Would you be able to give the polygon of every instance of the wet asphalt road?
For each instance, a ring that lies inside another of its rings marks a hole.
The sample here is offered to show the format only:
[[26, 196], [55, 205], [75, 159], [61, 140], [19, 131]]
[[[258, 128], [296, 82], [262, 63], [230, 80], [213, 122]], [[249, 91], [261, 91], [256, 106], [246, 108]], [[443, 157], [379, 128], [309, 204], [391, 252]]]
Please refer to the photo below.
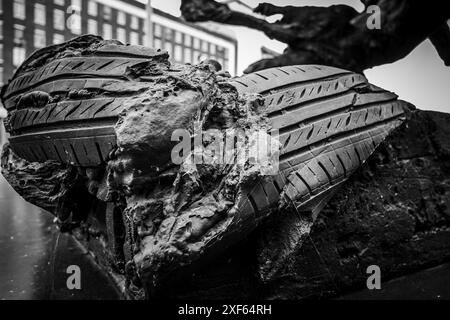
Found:
[[[9, 185], [0, 174], [0, 299], [118, 299], [119, 295], [108, 278], [93, 261], [92, 257], [85, 253], [71, 237], [65, 234], [60, 234], [52, 222], [53, 216], [47, 212], [23, 200]], [[81, 290], [68, 290], [66, 283], [67, 279], [70, 275], [66, 273], [67, 267], [74, 264], [81, 268]]]

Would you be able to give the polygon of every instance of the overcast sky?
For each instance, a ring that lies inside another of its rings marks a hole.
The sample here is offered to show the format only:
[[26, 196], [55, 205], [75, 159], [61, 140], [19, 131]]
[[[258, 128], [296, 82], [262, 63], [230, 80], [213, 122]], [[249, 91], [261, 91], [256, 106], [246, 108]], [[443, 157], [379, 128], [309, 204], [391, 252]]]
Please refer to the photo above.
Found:
[[[380, 66], [366, 71], [365, 74], [370, 82], [398, 94], [401, 98], [414, 104], [419, 108], [446, 112], [450, 112], [450, 68], [445, 66], [438, 56], [434, 48], [428, 40], [419, 46], [408, 56], [402, 60], [392, 64]], [[279, 52], [284, 51], [285, 45], [277, 41], [269, 39], [261, 32], [242, 27], [227, 27], [235, 32], [238, 40], [239, 49], [238, 54], [238, 71], [239, 75], [251, 63], [261, 58], [260, 47], [265, 46]], [[356, 0], [344, 0], [340, 1], [326, 0], [274, 0], [270, 3], [278, 5], [294, 5], [299, 6], [304, 5], [327, 6], [333, 4], [345, 4], [354, 6], [359, 12], [363, 8], [360, 2]], [[152, 6], [180, 17], [180, 0], [152, 0]], [[263, 0], [242, 0], [253, 8]], [[233, 6], [234, 9], [247, 10], [240, 6]]]

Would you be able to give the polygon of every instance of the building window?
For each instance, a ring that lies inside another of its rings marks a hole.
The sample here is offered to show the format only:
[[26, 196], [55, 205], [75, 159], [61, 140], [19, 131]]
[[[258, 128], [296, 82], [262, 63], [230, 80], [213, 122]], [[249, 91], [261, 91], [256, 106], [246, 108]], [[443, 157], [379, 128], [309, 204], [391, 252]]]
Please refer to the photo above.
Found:
[[0, 20], [0, 39], [3, 39], [3, 22], [4, 21]]
[[64, 42], [65, 40], [65, 39], [64, 35], [60, 34], [54, 34], [53, 37], [53, 44], [59, 44]]
[[154, 42], [154, 48], [157, 49], [162, 49], [162, 43], [160, 39], [156, 39], [155, 37]]
[[14, 0], [13, 9], [13, 14], [14, 18], [25, 20], [25, 0]]
[[126, 37], [126, 30], [123, 28], [119, 28], [121, 27], [117, 28], [117, 40], [118, 40], [123, 43], [125, 44], [127, 42]]
[[168, 53], [171, 59], [172, 57], [173, 59], [173, 53], [172, 51], [173, 47], [171, 42], [165, 42], [164, 47], [164, 48]]
[[167, 41], [172, 41], [173, 39], [173, 33], [172, 29], [165, 27], [164, 30], [164, 39]]
[[214, 56], [216, 53], [216, 45], [212, 44], [210, 44], [210, 54]]
[[175, 45], [174, 48], [174, 60], [178, 62], [182, 62], [183, 59], [182, 48], [180, 45]]
[[184, 48], [184, 61], [182, 62], [186, 63], [190, 63], [192, 62], [191, 53], [191, 49], [189, 48]]
[[88, 29], [88, 33], [91, 34], [97, 35], [98, 33], [98, 28], [97, 21], [92, 19], [88, 19], [88, 23], [87, 27]]
[[4, 71], [3, 67], [0, 67], [0, 85], [3, 85], [3, 75]]
[[159, 37], [163, 36], [162, 35], [162, 29], [161, 25], [155, 23], [153, 27], [154, 31], [154, 36]]
[[135, 30], [139, 29], [139, 18], [136, 16], [131, 16], [131, 20], [130, 27], [133, 29], [137, 29]]
[[208, 42], [203, 40], [202, 42], [201, 40], [201, 50], [204, 52], [208, 52]]
[[228, 60], [224, 60], [222, 65], [224, 70], [228, 70], [229, 68], [228, 64]]
[[37, 3], [35, 4], [34, 13], [34, 23], [36, 24], [45, 26], [46, 24], [46, 12], [45, 5]]
[[111, 7], [105, 6], [103, 6], [103, 16], [104, 20], [111, 20], [112, 16], [112, 11]]
[[193, 54], [192, 63], [196, 64], [197, 63], [199, 62], [199, 57], [200, 59], [201, 52], [194, 50], [193, 49]]
[[3, 44], [0, 43], [0, 63], [3, 63]]
[[130, 32], [130, 42], [131, 44], [136, 45], [140, 44], [139, 37], [139, 33], [135, 32]]
[[3, 0], [0, 0], [0, 13], [3, 13]]
[[89, 1], [88, 4], [88, 14], [94, 17], [96, 17], [98, 14], [98, 4], [94, 1]]
[[126, 13], [122, 11], [118, 11], [117, 14], [117, 23], [121, 25], [126, 25]]
[[191, 47], [192, 45], [192, 43], [191, 36], [186, 34], [184, 36], [184, 45], [188, 47]]
[[200, 49], [200, 40], [197, 38], [193, 38], [193, 45], [194, 49]]
[[103, 24], [103, 38], [106, 39], [112, 39], [113, 35], [112, 37], [112, 26], [109, 24]]
[[34, 36], [34, 47], [38, 49], [46, 46], [46, 34], [45, 30], [37, 29], [35, 29]]
[[54, 0], [54, 4], [57, 5], [61, 6], [65, 6], [65, 0]]
[[26, 52], [24, 47], [20, 47], [16, 46], [13, 49], [13, 64], [15, 67], [19, 67], [25, 59], [26, 55]]
[[178, 31], [175, 31], [175, 42], [181, 44], [182, 42], [182, 33]]
[[54, 29], [64, 31], [65, 29], [65, 12], [61, 10], [57, 9], [54, 9], [54, 18], [53, 22], [54, 26], [53, 25]]
[[15, 24], [14, 27], [14, 41], [15, 45], [20, 46], [25, 46], [24, 31], [24, 29], [25, 27], [21, 25]]
[[225, 56], [225, 48], [221, 47], [217, 47], [216, 49], [216, 53], [217, 57], [222, 58], [226, 57]]

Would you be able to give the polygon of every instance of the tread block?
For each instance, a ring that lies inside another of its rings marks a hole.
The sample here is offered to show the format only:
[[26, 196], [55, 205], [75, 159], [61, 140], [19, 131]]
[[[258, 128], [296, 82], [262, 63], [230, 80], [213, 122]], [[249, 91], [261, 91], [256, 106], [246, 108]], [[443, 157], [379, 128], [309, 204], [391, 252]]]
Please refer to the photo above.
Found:
[[151, 61], [151, 59], [133, 58], [107, 57], [72, 57], [55, 60], [37, 70], [21, 75], [10, 82], [5, 93], [5, 99], [7, 99], [12, 95], [24, 91], [41, 83], [51, 81], [57, 77], [64, 76], [70, 78], [82, 76], [87, 77], [95, 77], [99, 78], [106, 77], [114, 77], [127, 79], [127, 70], [135, 65]]
[[298, 83], [316, 80], [339, 75], [349, 74], [352, 72], [332, 67], [313, 65], [304, 65], [302, 66], [288, 66], [284, 67], [267, 69], [243, 76], [231, 82], [236, 87], [239, 92], [245, 92], [264, 93], [264, 92], [294, 83]]
[[[356, 74], [351, 74], [342, 76], [336, 79], [327, 80], [295, 86], [275, 92], [271, 91], [265, 98], [266, 104], [266, 112], [270, 114], [271, 113], [285, 109], [296, 105], [303, 104], [309, 101], [326, 97], [330, 97], [334, 95], [346, 93], [352, 88], [359, 85], [367, 84], [367, 80], [364, 76]], [[350, 81], [351, 85], [347, 85]]]
[[270, 207], [270, 201], [265, 191], [260, 182], [258, 182], [251, 191], [248, 196], [250, 201], [254, 203], [252, 204], [257, 207], [255, 211], [262, 212], [266, 210]]

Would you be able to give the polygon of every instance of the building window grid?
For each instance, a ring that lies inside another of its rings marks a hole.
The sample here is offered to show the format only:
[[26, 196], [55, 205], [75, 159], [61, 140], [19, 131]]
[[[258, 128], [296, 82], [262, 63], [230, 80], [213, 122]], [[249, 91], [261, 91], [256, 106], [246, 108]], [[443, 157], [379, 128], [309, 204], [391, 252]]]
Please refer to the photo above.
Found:
[[118, 25], [125, 26], [127, 25], [127, 14], [125, 12], [121, 11], [117, 11], [116, 21]]
[[53, 1], [54, 5], [61, 6], [65, 6], [65, 0], [55, 0]]
[[55, 33], [53, 35], [53, 44], [59, 44], [65, 41], [65, 36], [63, 34]]
[[175, 34], [174, 38], [174, 42], [178, 44], [182, 44], [183, 42], [183, 33], [177, 30], [174, 30], [174, 34]]
[[34, 23], [38, 25], [45, 26], [46, 24], [46, 6], [43, 4], [39, 3], [35, 3], [34, 8]]
[[164, 41], [164, 51], [165, 49], [168, 53], [170, 57], [170, 59], [172, 59], [173, 61], [174, 57], [173, 50], [173, 46], [171, 41]]
[[209, 43], [207, 41], [203, 40], [201, 40], [201, 44], [200, 47], [202, 52], [209, 53]]
[[131, 29], [135, 30], [139, 30], [140, 21], [141, 19], [139, 17], [132, 15], [130, 17], [130, 22], [129, 24]]
[[62, 10], [58, 9], [54, 9], [53, 12], [53, 27], [55, 30], [64, 31], [65, 29], [65, 12]]
[[[223, 67], [224, 69], [228, 69], [229, 58], [228, 55], [228, 49], [198, 38], [191, 36], [187, 34], [181, 34], [181, 40], [180, 36], [175, 33], [175, 46], [180, 42], [182, 45], [183, 54], [183, 59], [182, 59], [184, 63], [197, 63], [204, 59], [209, 58], [217, 60]], [[179, 53], [175, 52], [175, 60], [178, 60]]]
[[175, 61], [179, 63], [182, 63], [183, 61], [183, 55], [182, 46], [179, 44], [175, 44], [174, 47], [174, 56], [173, 56]]
[[13, 47], [12, 62], [14, 67], [18, 67], [25, 59], [26, 55], [25, 43], [24, 32], [25, 26], [18, 24], [14, 24], [13, 29], [14, 27], [14, 37], [13, 41], [14, 43]]
[[89, 0], [88, 3], [88, 8], [87, 12], [89, 16], [96, 18], [98, 15], [98, 6], [97, 2]]
[[103, 19], [107, 21], [113, 20], [112, 19], [112, 8], [108, 6], [105, 6], [104, 4], [103, 9]]
[[14, 46], [13, 51], [13, 66], [15, 67], [19, 67], [25, 59], [26, 57], [26, 52], [24, 47], [18, 46]]
[[98, 25], [97, 20], [89, 18], [87, 22], [87, 32], [90, 34], [98, 35], [96, 34], [100, 33], [98, 31]]
[[174, 39], [173, 31], [172, 29], [167, 27], [163, 27], [163, 30], [164, 40], [168, 42], [172, 43]]
[[25, 20], [26, 16], [25, 1], [26, 0], [14, 0], [13, 5], [13, 14], [14, 18], [18, 19]]
[[103, 26], [103, 30], [102, 35], [103, 33], [103, 38], [104, 38], [108, 40], [113, 38], [113, 30], [112, 25], [108, 23], [104, 23]]
[[162, 42], [160, 38], [156, 38], [155, 36], [154, 41], [154, 48], [157, 49], [163, 49], [162, 44]]
[[140, 37], [138, 32], [132, 31], [131, 31], [129, 36], [130, 38], [130, 44], [135, 45], [139, 45], [140, 43]]
[[160, 24], [154, 23], [153, 24], [153, 29], [154, 37], [161, 38], [162, 36], [162, 28]]
[[35, 28], [34, 33], [34, 48], [39, 49], [45, 47], [47, 43], [46, 42], [46, 31], [42, 29]]
[[17, 46], [25, 46], [25, 42], [24, 33], [25, 26], [17, 24], [15, 24], [14, 27], [14, 44]]
[[127, 33], [125, 28], [119, 27], [118, 27], [116, 31], [117, 31], [117, 40], [125, 44], [127, 43]]
[[185, 47], [187, 47], [191, 48], [192, 46], [192, 37], [190, 35], [186, 34], [184, 34], [183, 37], [183, 42]]
[[192, 44], [193, 48], [197, 50], [200, 49], [200, 39], [195, 37], [193, 37], [193, 41]]

